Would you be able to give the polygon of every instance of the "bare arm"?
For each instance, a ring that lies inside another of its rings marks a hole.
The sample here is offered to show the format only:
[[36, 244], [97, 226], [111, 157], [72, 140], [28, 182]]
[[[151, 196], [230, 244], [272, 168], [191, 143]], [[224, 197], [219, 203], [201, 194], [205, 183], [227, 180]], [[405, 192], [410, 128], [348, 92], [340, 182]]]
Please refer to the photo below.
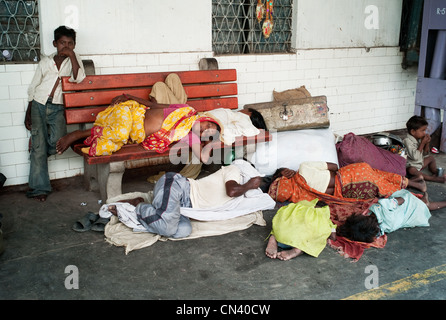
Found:
[[405, 201], [404, 198], [400, 197], [396, 197], [395, 199], [397, 200], [398, 205], [402, 205]]
[[419, 145], [418, 150], [422, 153], [424, 152], [425, 154], [429, 153], [429, 149], [431, 138], [429, 134], [426, 134], [421, 140], [420, 144]]
[[202, 141], [202, 143], [196, 143], [192, 144], [191, 149], [192, 147], [192, 152], [199, 158], [202, 163], [207, 164], [210, 158], [211, 154], [212, 148], [206, 147], [205, 149], [205, 145]]
[[330, 171], [335, 171], [335, 172], [339, 170], [337, 169], [339, 169], [337, 164], [333, 163], [327, 162], [327, 169]]
[[80, 65], [76, 57], [74, 50], [68, 47], [66, 47], [61, 50], [60, 55], [68, 57], [71, 61], [73, 76], [74, 79], [77, 79], [80, 67]]
[[248, 190], [255, 189], [259, 188], [262, 181], [262, 178], [258, 176], [259, 177], [254, 177], [250, 179], [247, 183], [243, 184], [240, 184], [233, 180], [227, 181], [225, 185], [227, 195], [231, 197], [237, 197], [242, 195], [248, 191]]
[[[137, 197], [137, 198], [121, 200], [117, 202], [126, 203], [128, 203], [136, 207], [138, 204], [144, 202], [144, 199], [141, 197]], [[108, 211], [113, 214], [113, 215], [118, 216], [118, 212], [116, 206], [117, 205], [111, 205], [108, 207]]]
[[199, 145], [198, 143], [194, 144], [192, 144], [192, 150], [196, 156], [200, 158], [201, 162], [205, 164], [208, 164], [209, 160], [214, 149], [218, 149], [222, 142], [218, 141], [208, 140], [210, 141], [202, 141]]
[[296, 174], [296, 171], [295, 171], [291, 169], [286, 168], [282, 168], [281, 170], [280, 168], [280, 174], [286, 178], [288, 178], [288, 179], [292, 177]]
[[32, 102], [31, 100], [28, 104], [28, 105], [25, 116], [25, 122], [24, 122], [26, 129], [30, 130], [31, 132], [32, 125], [31, 114]]
[[78, 74], [80, 67], [79, 63], [75, 55], [73, 50], [72, 52], [69, 56], [71, 61], [72, 67], [73, 77], [74, 79], [78, 79]]

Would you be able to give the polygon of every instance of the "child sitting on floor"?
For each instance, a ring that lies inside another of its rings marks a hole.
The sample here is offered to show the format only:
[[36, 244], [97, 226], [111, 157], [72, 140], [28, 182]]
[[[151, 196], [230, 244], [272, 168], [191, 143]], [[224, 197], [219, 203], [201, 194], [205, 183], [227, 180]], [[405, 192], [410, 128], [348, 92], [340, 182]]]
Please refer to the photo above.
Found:
[[378, 237], [385, 233], [389, 233], [397, 230], [403, 228], [421, 226], [429, 226], [429, 220], [431, 216], [430, 211], [446, 207], [446, 201], [438, 202], [429, 202], [427, 193], [420, 199], [405, 189], [394, 192], [391, 197], [381, 199], [370, 207], [368, 214], [358, 214], [350, 216], [345, 223], [337, 227], [337, 235], [355, 241], [371, 243]]
[[[422, 177], [427, 181], [431, 181], [444, 183], [446, 180], [446, 176], [442, 175], [438, 175], [438, 171], [435, 159], [432, 155], [429, 155], [431, 137], [426, 132], [428, 125], [426, 119], [420, 116], [413, 116], [406, 122], [407, 131], [407, 135], [403, 142], [406, 147], [407, 157], [406, 169], [408, 177]], [[427, 167], [433, 175], [427, 175], [420, 172]]]

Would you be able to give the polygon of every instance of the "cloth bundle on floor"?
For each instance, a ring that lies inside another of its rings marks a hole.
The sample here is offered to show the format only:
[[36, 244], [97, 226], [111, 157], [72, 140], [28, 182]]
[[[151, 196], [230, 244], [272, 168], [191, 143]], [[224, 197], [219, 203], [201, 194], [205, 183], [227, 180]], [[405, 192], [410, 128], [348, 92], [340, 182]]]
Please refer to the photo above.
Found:
[[353, 163], [365, 162], [369, 164], [372, 168], [394, 173], [404, 176], [406, 175], [406, 159], [399, 155], [383, 149], [376, 146], [365, 137], [357, 136], [353, 133], [347, 133], [341, 142], [336, 144], [337, 155], [339, 163], [339, 168]]
[[116, 246], [123, 246], [125, 249], [125, 255], [132, 251], [150, 246], [158, 241], [195, 239], [196, 238], [222, 235], [236, 231], [247, 229], [253, 225], [266, 226], [266, 224], [261, 211], [258, 211], [242, 216], [227, 220], [219, 221], [207, 221], [207, 222], [191, 220], [192, 232], [188, 237], [177, 239], [164, 237], [156, 234], [145, 232], [136, 232], [119, 221], [117, 217], [113, 216], [110, 220], [105, 229], [105, 233], [106, 241]]

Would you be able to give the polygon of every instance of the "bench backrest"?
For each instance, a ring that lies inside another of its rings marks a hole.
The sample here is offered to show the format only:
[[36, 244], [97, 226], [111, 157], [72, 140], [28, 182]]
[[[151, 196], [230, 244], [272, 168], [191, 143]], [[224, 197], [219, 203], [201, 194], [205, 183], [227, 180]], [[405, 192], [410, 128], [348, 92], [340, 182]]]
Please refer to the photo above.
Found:
[[193, 107], [198, 111], [206, 111], [218, 108], [238, 109], [236, 76], [236, 69], [222, 69], [217, 70], [184, 71], [128, 74], [98, 75], [89, 75], [79, 84], [69, 82], [67, 77], [62, 77], [62, 86], [65, 108], [65, 113], [67, 124], [91, 123], [95, 121], [97, 114], [108, 106], [113, 98], [124, 93], [133, 95], [147, 100], [152, 87], [157, 81], [164, 81], [168, 74], [175, 73], [180, 77], [188, 98], [187, 104]]

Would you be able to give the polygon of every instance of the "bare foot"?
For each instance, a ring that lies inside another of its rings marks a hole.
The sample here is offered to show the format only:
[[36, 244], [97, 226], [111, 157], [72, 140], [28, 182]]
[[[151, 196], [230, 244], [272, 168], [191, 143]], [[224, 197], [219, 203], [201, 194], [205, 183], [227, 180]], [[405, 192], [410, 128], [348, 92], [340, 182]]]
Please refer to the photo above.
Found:
[[431, 179], [430, 180], [435, 182], [444, 183], [446, 182], [446, 176], [442, 175], [444, 176], [431, 176]]
[[[137, 198], [125, 200], [121, 200], [117, 202], [128, 203], [136, 207], [139, 203], [144, 202], [144, 199], [141, 197], [137, 197]], [[118, 216], [118, 211], [116, 205], [109, 205], [108, 207], [108, 211], [112, 214], [116, 216]]]
[[43, 194], [35, 196], [33, 198], [40, 202], [45, 202], [47, 198], [47, 195], [46, 194]]
[[422, 175], [417, 175], [419, 176], [414, 176], [411, 178], [409, 179], [412, 181], [416, 182], [420, 182], [424, 181], [424, 179]]
[[117, 216], [117, 210], [116, 205], [109, 205], [108, 208], [108, 210], [112, 215]]
[[56, 150], [58, 154], [61, 154], [69, 148], [71, 144], [78, 140], [83, 138], [87, 138], [90, 134], [90, 130], [77, 130], [70, 133], [69, 133], [58, 140], [56, 144]]
[[293, 248], [289, 250], [284, 250], [280, 252], [277, 254], [277, 258], [283, 261], [286, 261], [294, 258], [304, 253], [303, 252], [303, 251], [297, 248]]
[[278, 251], [278, 247], [277, 242], [274, 236], [275, 235], [271, 235], [268, 242], [265, 252], [266, 256], [267, 256], [272, 259], [275, 259], [277, 256]]
[[142, 197], [138, 197], [136, 198], [124, 200], [117, 201], [120, 202], [128, 203], [136, 207], [139, 203], [144, 202], [144, 199]]
[[424, 192], [422, 198], [419, 199], [422, 200], [429, 208], [429, 197], [427, 192]]
[[427, 186], [425, 180], [422, 178], [416, 178], [414, 179], [409, 179], [408, 186], [408, 187], [412, 187], [417, 189], [421, 191], [422, 192], [426, 192], [427, 190]]

